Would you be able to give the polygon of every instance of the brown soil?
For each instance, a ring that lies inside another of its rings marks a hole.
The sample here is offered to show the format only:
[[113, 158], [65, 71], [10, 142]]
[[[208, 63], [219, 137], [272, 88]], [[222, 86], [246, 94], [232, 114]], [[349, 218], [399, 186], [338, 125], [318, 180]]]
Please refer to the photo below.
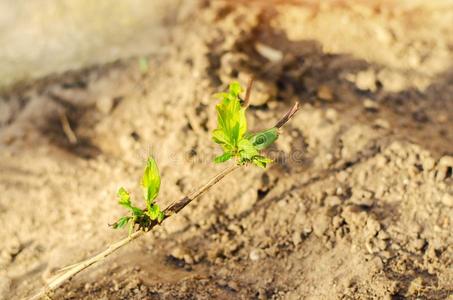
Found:
[[[296, 100], [303, 108], [283, 130], [282, 136], [268, 154], [277, 161], [266, 171], [251, 167], [242, 168], [152, 233], [108, 258], [105, 262], [82, 273], [56, 292], [55, 299], [452, 299], [453, 290], [453, 234], [453, 155], [453, 29], [451, 25], [453, 6], [444, 0], [422, 5], [387, 2], [329, 2], [320, 6], [311, 2], [286, 4], [279, 0], [269, 5], [201, 1], [195, 10], [180, 17], [170, 33], [172, 43], [163, 45], [160, 54], [148, 57], [149, 68], [140, 70], [136, 58], [50, 77], [8, 90], [0, 100], [0, 219], [0, 299], [22, 298], [32, 294], [57, 269], [96, 253], [111, 242], [127, 235], [106, 226], [123, 213], [114, 200], [118, 186], [125, 186], [139, 195], [138, 180], [146, 157], [151, 154], [158, 160], [163, 180], [159, 201], [163, 206], [184, 195], [223, 168], [210, 163], [219, 150], [210, 140], [210, 131], [216, 126], [213, 95], [235, 78], [245, 83], [252, 74], [257, 80], [248, 119], [251, 128], [260, 129], [272, 124]], [[72, 143], [63, 129], [66, 118], [78, 141]]]

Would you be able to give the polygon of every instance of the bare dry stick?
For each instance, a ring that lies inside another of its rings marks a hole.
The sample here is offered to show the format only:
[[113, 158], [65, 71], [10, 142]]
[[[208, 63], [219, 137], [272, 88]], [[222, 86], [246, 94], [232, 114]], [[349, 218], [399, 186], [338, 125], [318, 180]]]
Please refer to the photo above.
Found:
[[71, 144], [76, 144], [78, 141], [77, 137], [71, 127], [68, 119], [65, 113], [63, 111], [60, 115], [60, 122], [61, 120], [63, 130], [68, 139]]
[[[108, 248], [96, 255], [78, 263], [64, 268], [55, 276], [35, 295], [28, 299], [32, 300], [38, 300], [55, 290], [64, 283], [83, 270], [96, 263], [101, 261], [117, 250], [143, 235], [145, 231], [140, 230], [135, 232], [128, 237], [120, 240], [108, 246]], [[177, 213], [180, 211], [192, 201], [204, 194], [206, 191], [235, 170], [241, 167], [240, 165], [234, 165], [225, 169], [212, 178], [197, 190], [191, 193], [187, 196], [170, 204], [164, 211], [165, 215], [164, 220]], [[279, 128], [289, 121], [294, 114], [296, 113], [299, 107], [297, 101], [290, 110], [285, 115], [282, 119], [277, 122], [275, 127]], [[151, 229], [158, 224], [155, 220], [147, 230]]]
[[249, 106], [250, 102], [250, 97], [252, 89], [252, 88], [254, 81], [254, 77], [251, 77], [249, 81], [247, 86], [246, 93], [242, 106], [245, 108], [247, 108]]

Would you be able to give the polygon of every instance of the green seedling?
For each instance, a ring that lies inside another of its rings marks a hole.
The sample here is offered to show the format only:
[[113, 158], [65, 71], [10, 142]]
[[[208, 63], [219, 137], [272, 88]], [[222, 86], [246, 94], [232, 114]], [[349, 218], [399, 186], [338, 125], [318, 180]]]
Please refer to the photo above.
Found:
[[222, 101], [216, 106], [218, 126], [212, 133], [213, 140], [222, 147], [224, 153], [214, 159], [215, 163], [221, 163], [234, 158], [238, 164], [244, 164], [251, 163], [260, 167], [265, 168], [272, 160], [260, 154], [260, 151], [266, 148], [276, 141], [278, 137], [278, 130], [276, 127], [253, 133], [247, 131], [247, 123], [245, 115], [249, 93], [248, 93], [242, 106], [241, 101], [240, 94], [243, 90], [239, 83], [235, 82], [230, 84], [228, 93], [220, 93], [215, 96]]
[[[215, 163], [221, 163], [235, 158], [237, 165], [253, 164], [265, 169], [272, 160], [264, 156], [259, 152], [272, 144], [277, 140], [279, 133], [278, 134], [279, 123], [274, 127], [254, 133], [247, 131], [247, 123], [245, 114], [248, 104], [248, 100], [250, 93], [251, 83], [244, 101], [239, 97], [243, 90], [239, 83], [234, 82], [229, 85], [228, 92], [215, 95], [221, 102], [216, 106], [218, 125], [212, 134], [213, 140], [222, 147], [224, 153], [214, 159]], [[146, 208], [142, 209], [133, 205], [131, 199], [131, 195], [125, 188], [121, 187], [117, 194], [119, 198], [119, 204], [131, 212], [129, 215], [120, 217], [112, 226], [116, 229], [119, 229], [129, 225], [129, 236], [133, 233], [138, 224], [138, 230], [142, 229], [146, 231], [164, 220], [165, 214], [155, 202], [157, 196], [160, 188], [160, 177], [157, 165], [153, 158], [149, 158], [141, 182], [144, 192], [144, 200]]]
[[129, 234], [132, 234], [136, 225], [145, 230], [151, 226], [155, 222], [161, 223], [165, 217], [164, 212], [160, 209], [159, 205], [155, 203], [155, 200], [158, 195], [161, 181], [159, 171], [156, 163], [153, 158], [149, 158], [142, 178], [141, 183], [144, 193], [144, 200], [146, 207], [145, 211], [132, 204], [130, 193], [126, 189], [122, 187], [118, 190], [119, 204], [130, 211], [130, 215], [126, 216], [122, 216], [119, 220], [112, 225], [114, 229], [124, 228], [129, 223]]
[[[62, 269], [60, 273], [53, 277], [46, 284], [32, 299], [39, 299], [46, 296], [83, 270], [103, 260], [108, 256], [127, 244], [140, 237], [164, 220], [179, 212], [191, 202], [202, 195], [226, 176], [242, 166], [250, 163], [264, 168], [272, 161], [259, 153], [278, 139], [278, 130], [292, 118], [299, 108], [296, 102], [292, 107], [272, 128], [253, 133], [247, 131], [247, 125], [245, 114], [252, 85], [252, 81], [250, 81], [244, 101], [241, 102], [240, 94], [243, 88], [237, 83], [231, 83], [228, 93], [222, 93], [218, 95], [221, 101], [217, 106], [218, 127], [213, 133], [213, 140], [222, 147], [224, 153], [214, 159], [219, 163], [232, 159], [236, 159], [236, 164], [228, 167], [216, 175], [196, 190], [180, 199], [173, 202], [163, 211], [155, 201], [159, 193], [160, 185], [160, 175], [155, 160], [149, 157], [141, 182], [144, 193], [144, 200], [146, 208], [142, 209], [133, 205], [130, 193], [124, 188], [118, 189], [119, 204], [128, 210], [129, 214], [120, 218], [113, 224], [113, 228], [123, 228], [129, 225], [129, 236], [111, 244], [103, 251], [80, 262]], [[134, 231], [138, 224], [138, 230]]]

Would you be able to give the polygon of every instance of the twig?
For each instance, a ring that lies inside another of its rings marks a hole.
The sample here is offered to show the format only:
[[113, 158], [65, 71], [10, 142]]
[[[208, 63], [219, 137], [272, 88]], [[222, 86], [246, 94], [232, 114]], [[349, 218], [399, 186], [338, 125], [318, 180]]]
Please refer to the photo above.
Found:
[[247, 86], [245, 98], [244, 99], [242, 105], [245, 109], [249, 106], [250, 102], [250, 97], [252, 88], [254, 81], [254, 77], [252, 76], [249, 81]]
[[61, 113], [60, 114], [60, 119], [62, 126], [64, 132], [68, 139], [71, 144], [76, 144], [77, 142], [78, 141], [76, 136], [70, 125], [69, 121], [65, 113], [63, 112]]
[[295, 103], [289, 111], [277, 122], [275, 126], [276, 128], [280, 128], [290, 120], [300, 108], [298, 102], [295, 102]]
[[[146, 231], [140, 230], [135, 232], [128, 237], [120, 240], [108, 246], [108, 248], [98, 254], [79, 263], [63, 268], [60, 273], [55, 276], [48, 282], [44, 288], [35, 295], [28, 299], [33, 300], [37, 300], [45, 296], [55, 290], [63, 284], [77, 274], [90, 266], [101, 261], [117, 250], [143, 235]], [[165, 215], [164, 220], [179, 212], [192, 201], [204, 194], [208, 190], [226, 176], [235, 170], [241, 167], [241, 165], [234, 165], [225, 169], [212, 178], [197, 190], [184, 197], [183, 198], [172, 203], [163, 211]], [[297, 102], [275, 126], [279, 128], [289, 121], [292, 116], [296, 113], [299, 107]], [[159, 224], [155, 220], [147, 229], [149, 230]]]

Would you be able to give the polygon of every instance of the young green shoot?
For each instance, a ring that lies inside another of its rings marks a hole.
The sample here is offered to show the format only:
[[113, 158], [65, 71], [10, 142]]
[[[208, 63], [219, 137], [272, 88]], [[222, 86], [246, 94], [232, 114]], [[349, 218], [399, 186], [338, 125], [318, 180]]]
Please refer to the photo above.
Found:
[[213, 162], [221, 163], [235, 158], [237, 164], [242, 165], [250, 163], [263, 168], [273, 161], [261, 154], [260, 151], [266, 148], [275, 142], [278, 137], [278, 129], [275, 127], [254, 133], [248, 131], [245, 113], [250, 95], [251, 81], [242, 106], [240, 95], [243, 91], [239, 83], [235, 82], [230, 84], [228, 92], [224, 93], [220, 93], [215, 96], [221, 101], [216, 107], [218, 126], [212, 133], [213, 141], [222, 147], [223, 153], [215, 158]]
[[278, 130], [292, 118], [299, 108], [297, 102], [272, 128], [253, 133], [248, 131], [245, 115], [246, 108], [248, 107], [250, 92], [253, 81], [250, 81], [244, 101], [241, 102], [240, 94], [243, 90], [241, 86], [237, 83], [230, 84], [228, 92], [217, 94], [221, 101], [216, 107], [217, 111], [218, 126], [213, 132], [213, 140], [222, 147], [224, 153], [214, 159], [217, 164], [234, 158], [236, 164], [225, 169], [213, 177], [198, 189], [184, 197], [172, 203], [162, 211], [156, 201], [160, 188], [161, 179], [157, 165], [153, 158], [148, 159], [141, 182], [144, 194], [144, 210], [132, 204], [131, 194], [122, 186], [117, 193], [120, 205], [130, 212], [126, 215], [121, 217], [111, 226], [116, 229], [129, 226], [129, 236], [111, 244], [103, 251], [80, 262], [62, 269], [56, 276], [51, 278], [43, 289], [30, 299], [40, 299], [56, 289], [81, 271], [101, 261], [122, 247], [128, 244], [156, 226], [161, 224], [164, 220], [179, 212], [190, 203], [202, 195], [226, 176], [246, 164], [253, 164], [265, 168], [272, 160], [262, 155], [261, 151], [275, 142], [279, 135]]
[[138, 225], [139, 229], [147, 229], [156, 221], [160, 224], [166, 216], [155, 201], [160, 189], [160, 183], [161, 183], [159, 171], [156, 162], [151, 156], [147, 161], [147, 163], [141, 182], [144, 194], [144, 200], [146, 207], [144, 210], [137, 207], [132, 204], [130, 193], [126, 189], [122, 187], [118, 190], [117, 195], [119, 199], [118, 204], [129, 210], [130, 214], [119, 218], [120, 219], [111, 226], [115, 229], [119, 229], [124, 227], [129, 223], [129, 236], [133, 233], [136, 225]]

